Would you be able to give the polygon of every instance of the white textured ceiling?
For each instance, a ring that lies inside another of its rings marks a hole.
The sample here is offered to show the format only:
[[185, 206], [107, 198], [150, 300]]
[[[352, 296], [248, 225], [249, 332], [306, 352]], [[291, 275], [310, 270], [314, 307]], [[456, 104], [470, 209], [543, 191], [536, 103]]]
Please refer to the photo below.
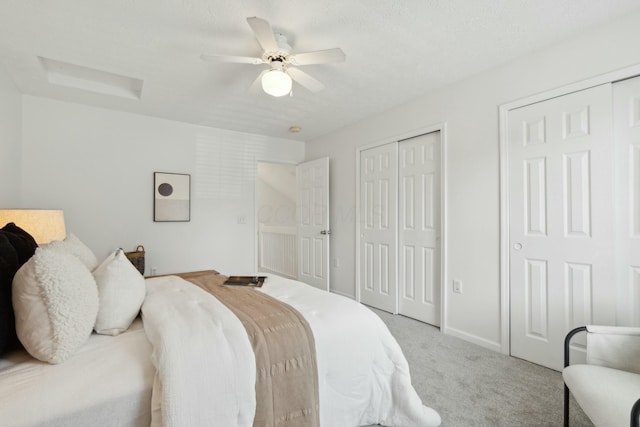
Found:
[[[23, 93], [216, 127], [291, 139], [309, 140], [405, 102], [431, 90], [527, 54], [623, 14], [640, 11], [639, 0], [196, 0], [1, 0], [0, 5], [0, 63]], [[273, 98], [264, 94], [249, 94], [247, 89], [264, 66], [202, 62], [200, 54], [259, 56], [262, 51], [245, 19], [254, 15], [268, 20], [276, 31], [286, 35], [294, 53], [341, 47], [347, 58], [344, 63], [305, 66], [301, 69], [326, 84], [323, 91], [314, 95], [294, 84], [294, 97]], [[40, 57], [110, 73], [142, 80], [141, 96], [125, 98], [49, 83]], [[287, 132], [292, 124], [303, 129], [298, 135]]]

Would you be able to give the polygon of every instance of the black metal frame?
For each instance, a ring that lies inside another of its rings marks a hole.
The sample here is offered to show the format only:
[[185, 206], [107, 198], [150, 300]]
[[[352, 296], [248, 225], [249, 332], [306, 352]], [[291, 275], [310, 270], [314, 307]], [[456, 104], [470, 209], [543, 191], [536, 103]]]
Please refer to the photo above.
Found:
[[[564, 368], [568, 367], [570, 363], [570, 342], [574, 335], [587, 330], [586, 326], [582, 326], [572, 330], [566, 335], [564, 343]], [[565, 382], [564, 387], [564, 412], [563, 410], [564, 421], [563, 423], [564, 427], [569, 427], [569, 389]]]
[[[566, 335], [564, 343], [564, 368], [568, 367], [570, 364], [570, 342], [574, 335], [587, 330], [586, 326], [579, 327], [572, 330]], [[640, 399], [638, 399], [633, 406], [630, 413], [630, 427], [640, 427]], [[564, 409], [563, 414], [564, 418], [563, 427], [569, 427], [569, 389], [565, 382], [564, 387]]]
[[639, 427], [640, 425], [640, 399], [638, 399], [633, 406], [631, 410], [630, 417], [630, 427]]

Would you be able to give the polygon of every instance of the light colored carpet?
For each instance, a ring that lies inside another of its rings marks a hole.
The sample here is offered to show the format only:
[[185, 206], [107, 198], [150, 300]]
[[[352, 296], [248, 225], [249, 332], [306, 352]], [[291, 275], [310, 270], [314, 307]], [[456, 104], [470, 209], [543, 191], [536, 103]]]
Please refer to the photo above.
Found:
[[[442, 334], [439, 329], [415, 320], [373, 309], [384, 321], [400, 345], [409, 363], [413, 384], [424, 404], [433, 408], [441, 414], [443, 427], [462, 426], [512, 427], [527, 426], [562, 426], [563, 416], [563, 381], [560, 373], [523, 360], [503, 355], [457, 338]], [[572, 400], [570, 425], [574, 427], [593, 426], [577, 405]]]

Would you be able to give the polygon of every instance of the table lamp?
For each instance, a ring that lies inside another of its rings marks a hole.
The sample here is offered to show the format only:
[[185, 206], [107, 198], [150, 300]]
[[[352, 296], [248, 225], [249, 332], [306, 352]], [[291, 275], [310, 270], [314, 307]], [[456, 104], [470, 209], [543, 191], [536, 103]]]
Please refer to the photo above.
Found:
[[55, 240], [62, 240], [66, 237], [66, 233], [64, 219], [64, 214], [62, 210], [28, 209], [0, 209], [0, 228], [8, 223], [12, 222], [30, 234], [35, 240], [40, 245], [49, 243]]

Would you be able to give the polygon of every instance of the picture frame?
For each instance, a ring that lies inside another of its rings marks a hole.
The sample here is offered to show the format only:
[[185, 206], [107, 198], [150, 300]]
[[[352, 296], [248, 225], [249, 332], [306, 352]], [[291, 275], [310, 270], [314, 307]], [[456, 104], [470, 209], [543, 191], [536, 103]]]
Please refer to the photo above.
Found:
[[185, 174], [161, 172], [154, 172], [154, 222], [186, 222], [190, 221], [190, 184], [191, 178], [190, 174]]

